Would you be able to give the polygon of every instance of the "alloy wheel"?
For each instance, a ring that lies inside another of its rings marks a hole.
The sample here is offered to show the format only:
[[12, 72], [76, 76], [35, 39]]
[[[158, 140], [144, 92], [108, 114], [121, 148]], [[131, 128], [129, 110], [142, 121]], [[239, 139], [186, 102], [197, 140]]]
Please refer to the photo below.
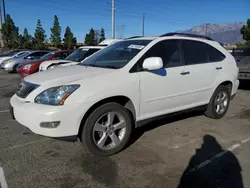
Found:
[[94, 142], [97, 147], [103, 150], [108, 150], [112, 149], [116, 147], [121, 143], [125, 136], [126, 130], [126, 122], [123, 116], [120, 114], [116, 112], [108, 112], [101, 116], [95, 123], [93, 129], [93, 133], [92, 137]]

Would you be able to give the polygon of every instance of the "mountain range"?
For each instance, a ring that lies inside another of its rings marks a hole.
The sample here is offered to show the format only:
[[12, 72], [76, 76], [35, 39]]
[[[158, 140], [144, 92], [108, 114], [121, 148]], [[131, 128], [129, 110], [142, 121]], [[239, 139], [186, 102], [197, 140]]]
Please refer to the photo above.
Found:
[[202, 35], [206, 35], [219, 42], [229, 44], [235, 44], [239, 42], [243, 42], [242, 36], [240, 32], [241, 29], [245, 23], [241, 22], [232, 22], [234, 23], [220, 24], [204, 24], [197, 26], [194, 27], [188, 30], [182, 31], [178, 31], [176, 32], [187, 33]]

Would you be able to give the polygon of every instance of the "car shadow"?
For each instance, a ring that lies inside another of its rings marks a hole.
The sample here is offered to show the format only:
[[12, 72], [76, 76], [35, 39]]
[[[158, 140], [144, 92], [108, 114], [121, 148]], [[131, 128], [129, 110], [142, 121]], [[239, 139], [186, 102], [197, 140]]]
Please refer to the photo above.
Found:
[[235, 155], [231, 152], [227, 150], [223, 150], [219, 143], [216, 140], [216, 138], [210, 135], [205, 135], [203, 138], [203, 143], [199, 149], [196, 149], [196, 152], [191, 158], [188, 165], [183, 173], [179, 183], [178, 188], [243, 188], [243, 182], [241, 172], [241, 167]]
[[128, 147], [134, 144], [144, 133], [152, 130], [164, 125], [170, 124], [174, 122], [186, 119], [193, 117], [199, 116], [203, 115], [205, 110], [205, 106], [204, 106], [193, 109], [170, 114], [157, 117], [141, 121], [137, 123], [137, 128], [135, 128], [132, 135], [129, 143], [127, 147]]
[[240, 82], [239, 89], [244, 90], [250, 90], [250, 80], [240, 80]]

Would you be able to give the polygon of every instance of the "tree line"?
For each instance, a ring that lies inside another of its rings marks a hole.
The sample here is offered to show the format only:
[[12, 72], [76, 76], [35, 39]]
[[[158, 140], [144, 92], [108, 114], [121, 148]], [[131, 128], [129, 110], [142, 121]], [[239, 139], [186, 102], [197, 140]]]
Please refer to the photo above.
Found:
[[[28, 49], [47, 49], [46, 43], [49, 43], [49, 39], [52, 45], [53, 44], [55, 48], [71, 49], [76, 46], [77, 40], [69, 26], [66, 27], [62, 40], [61, 33], [61, 28], [58, 17], [55, 14], [54, 18], [54, 22], [52, 28], [50, 29], [51, 33], [48, 41], [45, 31], [42, 26], [41, 20], [39, 18], [36, 25], [35, 33], [34, 31], [34, 36], [30, 35], [27, 28], [24, 28], [23, 34], [19, 34], [19, 28], [15, 24], [13, 20], [9, 14], [7, 14], [5, 23], [2, 26], [2, 36], [5, 47], [9, 49], [15, 49], [19, 48]], [[85, 45], [96, 45], [101, 41], [105, 40], [105, 32], [103, 28], [101, 28], [100, 32], [91, 28], [88, 34], [86, 34], [85, 41]]]

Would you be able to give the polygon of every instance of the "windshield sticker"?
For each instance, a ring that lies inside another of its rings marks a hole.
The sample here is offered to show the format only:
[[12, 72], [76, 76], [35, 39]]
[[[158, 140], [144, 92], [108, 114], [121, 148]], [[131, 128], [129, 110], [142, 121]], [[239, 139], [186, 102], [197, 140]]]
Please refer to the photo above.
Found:
[[146, 46], [141, 45], [137, 45], [131, 44], [132, 45], [128, 46], [128, 48], [141, 50]]
[[86, 48], [82, 48], [82, 51], [88, 51], [90, 49]]

